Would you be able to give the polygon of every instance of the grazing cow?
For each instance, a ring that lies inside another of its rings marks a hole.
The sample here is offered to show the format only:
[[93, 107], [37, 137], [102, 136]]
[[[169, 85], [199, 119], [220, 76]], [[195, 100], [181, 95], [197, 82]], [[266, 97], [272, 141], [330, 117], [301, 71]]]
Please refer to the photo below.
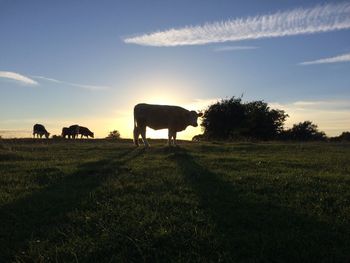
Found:
[[49, 138], [50, 133], [48, 132], [47, 131], [43, 125], [39, 124], [35, 124], [33, 127], [33, 136], [34, 138], [36, 134], [38, 138], [39, 137], [39, 135], [41, 139], [44, 134], [46, 138]]
[[63, 127], [62, 130], [61, 136], [64, 138], [66, 138], [66, 135], [69, 139], [71, 136], [70, 129], [67, 127]]
[[171, 140], [175, 146], [176, 144], [176, 133], [184, 130], [190, 125], [196, 127], [198, 126], [197, 121], [198, 117], [202, 116], [202, 113], [198, 113], [195, 111], [189, 111], [183, 108], [178, 106], [158, 105], [147, 104], [141, 103], [143, 104], [137, 104], [134, 108], [134, 144], [138, 147], [138, 140], [140, 133], [145, 146], [148, 147], [149, 145], [146, 138], [146, 128], [147, 126], [155, 130], [162, 129], [168, 129], [168, 145], [171, 146]]
[[71, 135], [74, 140], [77, 136], [78, 137], [80, 126], [78, 125], [73, 125], [69, 126], [70, 135]]
[[89, 136], [93, 138], [94, 138], [94, 133], [89, 130], [89, 129], [85, 127], [79, 126], [79, 134], [81, 134], [81, 138], [83, 138], [83, 136], [86, 136], [88, 138]]
[[75, 139], [76, 135], [77, 137], [79, 133], [79, 126], [77, 125], [73, 125], [67, 128], [67, 127], [62, 128], [62, 133], [61, 135], [64, 139], [66, 136], [70, 139], [71, 138]]

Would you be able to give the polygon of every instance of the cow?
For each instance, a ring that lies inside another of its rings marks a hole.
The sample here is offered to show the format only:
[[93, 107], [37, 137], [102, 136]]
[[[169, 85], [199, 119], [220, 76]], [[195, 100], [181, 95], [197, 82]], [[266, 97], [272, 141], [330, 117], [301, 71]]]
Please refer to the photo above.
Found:
[[63, 127], [62, 129], [62, 133], [61, 134], [62, 138], [66, 138], [66, 135], [69, 139], [71, 137], [71, 133], [69, 128], [67, 127]]
[[81, 134], [81, 138], [83, 138], [83, 136], [86, 136], [88, 138], [89, 136], [93, 138], [94, 138], [94, 133], [89, 130], [89, 129], [85, 127], [79, 126], [79, 134]]
[[142, 104], [137, 104], [134, 108], [134, 123], [133, 140], [135, 145], [139, 146], [138, 140], [140, 133], [145, 146], [145, 147], [149, 147], [149, 144], [146, 138], [146, 127], [149, 127], [155, 130], [164, 129], [168, 129], [168, 144], [170, 147], [171, 143], [176, 146], [176, 133], [184, 130], [190, 125], [196, 127], [198, 126], [197, 121], [198, 117], [202, 116], [202, 113], [198, 113], [195, 111], [189, 111], [181, 107], [177, 106], [161, 105], [157, 105], [141, 103]]
[[43, 125], [39, 124], [35, 124], [33, 127], [33, 136], [34, 138], [36, 134], [37, 137], [43, 138], [42, 137], [44, 134], [46, 138], [49, 138], [50, 133], [48, 132], [47, 131]]
[[62, 133], [61, 135], [64, 139], [66, 136], [70, 139], [71, 138], [75, 139], [76, 135], [77, 137], [79, 133], [79, 125], [73, 125], [67, 128], [67, 127], [62, 128]]
[[69, 125], [69, 130], [70, 134], [74, 140], [77, 136], [78, 137], [80, 126], [78, 125], [71, 125], [70, 127]]

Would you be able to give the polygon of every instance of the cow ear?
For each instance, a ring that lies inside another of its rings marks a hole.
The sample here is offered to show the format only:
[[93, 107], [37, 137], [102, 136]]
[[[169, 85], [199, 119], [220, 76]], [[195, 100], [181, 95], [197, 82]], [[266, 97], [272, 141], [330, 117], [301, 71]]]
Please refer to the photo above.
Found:
[[203, 116], [203, 113], [202, 112], [198, 112], [197, 115], [199, 117]]

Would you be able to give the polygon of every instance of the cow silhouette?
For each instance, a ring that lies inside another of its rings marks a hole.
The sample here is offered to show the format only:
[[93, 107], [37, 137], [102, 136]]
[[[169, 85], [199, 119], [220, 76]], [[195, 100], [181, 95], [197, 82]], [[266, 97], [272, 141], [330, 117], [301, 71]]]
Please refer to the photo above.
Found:
[[177, 132], [183, 131], [190, 125], [196, 127], [198, 126], [197, 121], [198, 117], [202, 116], [202, 113], [198, 113], [195, 111], [189, 111], [183, 108], [178, 106], [160, 105], [155, 105], [142, 103], [138, 104], [134, 107], [134, 129], [133, 136], [135, 145], [139, 146], [138, 140], [140, 133], [145, 146], [148, 148], [149, 144], [146, 138], [146, 127], [149, 127], [155, 130], [162, 129], [168, 129], [168, 144], [170, 147], [171, 143], [176, 146], [176, 136]]
[[64, 138], [66, 138], [66, 135], [69, 139], [71, 138], [75, 139], [78, 136], [79, 132], [79, 125], [70, 125], [72, 126], [62, 128], [62, 131], [61, 136]]
[[42, 138], [42, 137], [44, 134], [46, 138], [49, 138], [50, 134], [45, 128], [42, 124], [35, 124], [33, 127], [33, 137], [36, 138], [34, 137]]
[[85, 136], [88, 138], [90, 137], [94, 138], [94, 133], [89, 130], [88, 128], [81, 126], [79, 126], [79, 133], [81, 136], [82, 139], [84, 135]]

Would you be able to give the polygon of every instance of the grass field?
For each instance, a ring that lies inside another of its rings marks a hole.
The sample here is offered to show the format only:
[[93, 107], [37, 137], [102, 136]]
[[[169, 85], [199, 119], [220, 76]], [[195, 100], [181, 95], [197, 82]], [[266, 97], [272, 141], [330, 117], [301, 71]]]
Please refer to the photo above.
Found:
[[350, 144], [312, 143], [183, 143], [177, 148], [164, 147], [165, 142], [153, 142], [151, 149], [134, 148], [130, 141], [116, 142], [99, 140], [59, 141], [47, 140], [0, 140], [0, 261], [7, 262], [226, 262], [350, 262]]

